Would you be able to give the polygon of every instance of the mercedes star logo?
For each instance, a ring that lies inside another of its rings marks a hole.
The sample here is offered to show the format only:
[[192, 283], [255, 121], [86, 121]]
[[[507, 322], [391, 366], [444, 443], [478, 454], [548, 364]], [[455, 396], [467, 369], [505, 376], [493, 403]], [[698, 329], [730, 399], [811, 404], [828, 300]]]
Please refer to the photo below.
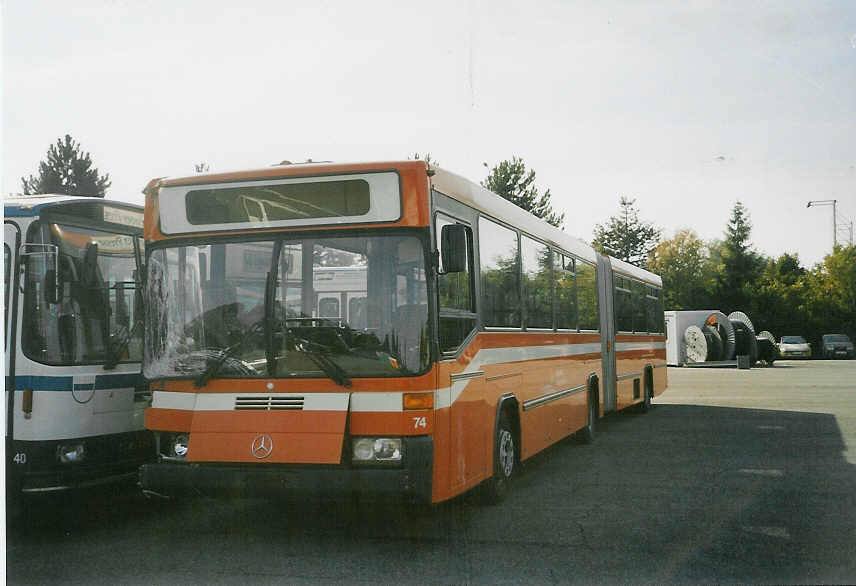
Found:
[[273, 447], [273, 442], [271, 437], [265, 433], [256, 437], [253, 441], [251, 447], [251, 452], [254, 457], [258, 459], [262, 459], [266, 458], [271, 454]]

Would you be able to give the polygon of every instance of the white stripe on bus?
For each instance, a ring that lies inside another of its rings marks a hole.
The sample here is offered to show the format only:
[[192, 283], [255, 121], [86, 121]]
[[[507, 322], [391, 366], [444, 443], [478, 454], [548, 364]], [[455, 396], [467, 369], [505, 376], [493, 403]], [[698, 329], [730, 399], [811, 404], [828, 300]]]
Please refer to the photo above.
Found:
[[[483, 366], [601, 353], [601, 343], [546, 345], [480, 349], [463, 371], [455, 374], [456, 380], [449, 386], [435, 390], [435, 409], [450, 407], [458, 398], [472, 379], [466, 375], [476, 376]], [[217, 410], [233, 410], [237, 397], [296, 395], [304, 397], [304, 410], [348, 410], [347, 393], [273, 393], [265, 392], [243, 393], [192, 393], [157, 391], [153, 393], [153, 408], [206, 411]], [[399, 412], [403, 410], [401, 392], [350, 392], [350, 411], [355, 412]], [[616, 344], [616, 352], [665, 348], [665, 342], [623, 342]]]

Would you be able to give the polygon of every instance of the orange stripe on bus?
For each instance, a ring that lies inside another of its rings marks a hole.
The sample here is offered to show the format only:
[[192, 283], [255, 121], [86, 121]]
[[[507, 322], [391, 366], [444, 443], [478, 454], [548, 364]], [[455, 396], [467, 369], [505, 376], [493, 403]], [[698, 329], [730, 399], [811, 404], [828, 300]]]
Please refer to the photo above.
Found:
[[388, 435], [397, 436], [430, 434], [434, 432], [434, 424], [435, 410], [414, 410], [403, 412], [350, 412], [349, 431], [351, 435]]
[[162, 431], [188, 431], [190, 430], [194, 412], [186, 410], [154, 408], [146, 408], [144, 419], [144, 424], [147, 429]]
[[627, 342], [661, 342], [665, 341], [665, 335], [659, 334], [651, 335], [629, 334], [616, 334], [616, 343]]

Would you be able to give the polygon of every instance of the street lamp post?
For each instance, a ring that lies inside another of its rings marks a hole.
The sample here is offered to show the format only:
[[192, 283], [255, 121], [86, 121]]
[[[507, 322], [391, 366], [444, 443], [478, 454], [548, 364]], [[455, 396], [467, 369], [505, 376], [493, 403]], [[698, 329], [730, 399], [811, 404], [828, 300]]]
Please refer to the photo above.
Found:
[[812, 207], [812, 205], [818, 206], [821, 205], [831, 205], [833, 210], [833, 249], [837, 244], [837, 227], [836, 208], [837, 200], [832, 199], [830, 200], [812, 200], [807, 203], [807, 208]]

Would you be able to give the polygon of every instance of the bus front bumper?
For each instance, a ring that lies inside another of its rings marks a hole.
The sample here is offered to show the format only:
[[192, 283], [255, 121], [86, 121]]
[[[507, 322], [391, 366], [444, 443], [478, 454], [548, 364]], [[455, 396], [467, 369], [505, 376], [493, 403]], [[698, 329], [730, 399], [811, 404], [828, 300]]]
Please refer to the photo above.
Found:
[[167, 461], [144, 465], [140, 469], [140, 485], [145, 493], [160, 496], [200, 495], [274, 496], [292, 493], [315, 494], [331, 496], [353, 493], [404, 498], [412, 501], [429, 503], [431, 499], [433, 467], [433, 439], [429, 437], [406, 437], [406, 459], [401, 467], [335, 466], [306, 465], [202, 463]]
[[[127, 480], [133, 480], [140, 466], [156, 460], [155, 444], [151, 432], [142, 430], [97, 436], [56, 440], [33, 441], [7, 440], [6, 444], [8, 488], [12, 491], [33, 494], [67, 491]], [[63, 463], [57, 454], [68, 446], [80, 446], [84, 456], [80, 462]]]

